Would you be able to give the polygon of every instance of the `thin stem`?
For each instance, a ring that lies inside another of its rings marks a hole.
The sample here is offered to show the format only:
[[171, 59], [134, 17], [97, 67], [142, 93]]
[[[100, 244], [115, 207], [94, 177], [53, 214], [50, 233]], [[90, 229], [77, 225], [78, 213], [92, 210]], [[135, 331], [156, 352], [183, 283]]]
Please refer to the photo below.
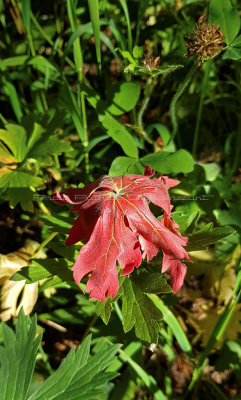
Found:
[[198, 138], [200, 126], [201, 119], [203, 110], [203, 106], [205, 95], [207, 85], [211, 68], [211, 61], [207, 61], [206, 63], [206, 67], [202, 84], [200, 100], [198, 110], [196, 124], [194, 134], [193, 147], [192, 152], [193, 156], [195, 156], [197, 148]]
[[0, 119], [5, 126], [7, 123], [7, 121], [1, 113], [0, 114]]
[[36, 56], [36, 53], [34, 47], [31, 33], [30, 28], [27, 28], [27, 35], [29, 43], [31, 54], [32, 56]]
[[172, 134], [167, 144], [168, 145], [175, 137], [177, 133], [178, 129], [178, 122], [176, 114], [176, 106], [177, 102], [189, 84], [196, 71], [196, 64], [193, 64], [182, 83], [179, 86], [176, 93], [173, 97], [171, 102], [169, 111], [170, 113], [170, 117], [173, 129]]
[[[31, 11], [31, 18], [34, 24], [39, 31], [48, 43], [52, 46], [54, 46], [54, 43], [50, 37], [49, 37], [41, 26], [38, 22], [33, 13]], [[71, 68], [76, 71], [76, 67], [74, 63], [73, 63], [69, 57], [65, 56], [63, 51], [58, 47], [57, 46], [57, 51], [60, 57], [64, 57], [64, 58]]]
[[137, 131], [142, 135], [145, 140], [152, 144], [153, 144], [153, 141], [149, 138], [144, 129], [143, 121], [143, 117], [144, 113], [146, 110], [149, 103], [151, 94], [154, 88], [153, 78], [151, 77], [147, 80], [144, 93], [144, 97], [141, 106], [137, 115], [137, 123], [138, 127]]
[[59, 232], [52, 232], [40, 245], [37, 249], [32, 255], [31, 258], [33, 259], [38, 253], [38, 252], [44, 248], [58, 233]]

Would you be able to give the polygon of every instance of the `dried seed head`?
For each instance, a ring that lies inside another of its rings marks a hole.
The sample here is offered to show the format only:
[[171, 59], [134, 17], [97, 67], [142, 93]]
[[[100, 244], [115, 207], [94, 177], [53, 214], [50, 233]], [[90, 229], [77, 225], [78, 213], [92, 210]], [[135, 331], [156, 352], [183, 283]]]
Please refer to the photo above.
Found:
[[187, 53], [183, 56], [188, 58], [194, 56], [199, 60], [198, 65], [199, 66], [205, 61], [211, 59], [217, 55], [223, 50], [224, 46], [224, 35], [218, 26], [210, 24], [206, 21], [206, 15], [203, 15], [199, 18], [197, 27], [194, 31], [192, 35], [187, 35], [184, 37], [186, 41], [185, 44], [187, 48]]
[[160, 57], [158, 57], [154, 58], [152, 53], [153, 53], [149, 40], [146, 40], [145, 43], [145, 53], [143, 59], [142, 58], [143, 65], [151, 71], [159, 67], [160, 63]]

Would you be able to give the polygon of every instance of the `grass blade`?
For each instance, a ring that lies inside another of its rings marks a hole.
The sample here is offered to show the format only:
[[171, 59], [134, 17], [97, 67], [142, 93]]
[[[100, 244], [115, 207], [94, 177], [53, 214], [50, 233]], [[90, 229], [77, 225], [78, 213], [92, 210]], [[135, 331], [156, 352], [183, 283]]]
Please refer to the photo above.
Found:
[[152, 295], [148, 295], [156, 306], [162, 313], [163, 315], [163, 319], [165, 322], [171, 329], [178, 343], [184, 352], [188, 354], [191, 358], [193, 358], [191, 345], [186, 335], [174, 314], [171, 311], [163, 302], [157, 295], [150, 294]]
[[131, 28], [130, 21], [130, 19], [127, 5], [126, 0], [119, 0], [124, 12], [126, 20], [127, 27], [128, 45], [128, 50], [132, 55], [132, 44], [133, 44]]
[[92, 25], [95, 39], [95, 44], [97, 61], [100, 72], [101, 70], [101, 52], [100, 35], [100, 31], [99, 12], [99, 7], [98, 0], [88, 0], [89, 11]]

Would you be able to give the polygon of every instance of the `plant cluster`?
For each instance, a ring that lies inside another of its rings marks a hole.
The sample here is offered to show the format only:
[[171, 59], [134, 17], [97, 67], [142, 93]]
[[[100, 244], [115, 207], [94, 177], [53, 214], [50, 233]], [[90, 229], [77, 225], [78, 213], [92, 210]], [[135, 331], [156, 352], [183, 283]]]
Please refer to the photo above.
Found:
[[240, 7], [237, 0], [85, 0], [47, 1], [16, 0], [0, 1], [0, 83], [0, 230], [2, 238], [0, 260], [0, 400], [61, 400], [129, 400], [240, 399], [241, 279], [241, 173], [240, 62], [241, 58]]

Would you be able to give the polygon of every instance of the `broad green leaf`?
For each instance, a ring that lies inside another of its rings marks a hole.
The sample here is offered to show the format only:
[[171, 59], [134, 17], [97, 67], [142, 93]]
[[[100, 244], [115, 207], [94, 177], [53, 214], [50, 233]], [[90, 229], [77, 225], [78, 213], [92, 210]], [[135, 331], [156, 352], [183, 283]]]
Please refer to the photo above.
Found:
[[18, 161], [21, 162], [23, 161], [26, 155], [27, 151], [27, 137], [25, 129], [22, 126], [13, 124], [7, 124], [5, 129], [0, 129], [0, 140], [2, 140], [9, 148]]
[[180, 226], [179, 231], [183, 234], [185, 234], [192, 233], [195, 227], [197, 222], [200, 217], [200, 212], [199, 210], [189, 214], [183, 214], [177, 211], [178, 212], [174, 212], [173, 217], [173, 218]]
[[225, 37], [225, 41], [228, 45], [234, 40], [238, 33], [240, 28], [240, 19], [238, 11], [234, 8], [230, 0], [210, 0], [209, 9], [209, 17], [210, 23], [214, 24], [219, 26]]
[[4, 164], [6, 164], [17, 163], [18, 161], [8, 150], [3, 144], [4, 143], [0, 143], [0, 162]]
[[2, 324], [3, 336], [3, 344], [0, 348], [0, 395], [2, 400], [27, 400], [27, 394], [31, 380], [36, 360], [37, 353], [41, 340], [41, 335], [36, 336], [37, 320], [36, 316], [32, 319], [31, 324], [29, 317], [26, 317], [22, 311], [20, 311], [16, 325], [15, 332], [4, 323]]
[[162, 318], [162, 314], [154, 304], [143, 291], [141, 287], [130, 277], [125, 279], [121, 287], [122, 293], [122, 312], [123, 320], [122, 322], [124, 331], [127, 332], [134, 327], [136, 336], [141, 340], [148, 343], [153, 343], [157, 344], [158, 340], [158, 335], [160, 327], [159, 322]]
[[62, 282], [71, 281], [73, 280], [73, 275], [71, 271], [71, 268], [73, 264], [73, 261], [69, 261], [62, 258], [55, 258], [51, 259], [46, 259], [32, 260], [32, 265], [25, 267], [23, 267], [20, 271], [15, 273], [11, 278], [12, 281], [17, 281], [26, 280], [26, 284], [30, 284], [54, 276], [58, 276]]
[[227, 226], [225, 227], [219, 227], [213, 228], [213, 224], [209, 223], [199, 230], [193, 233], [189, 239], [189, 240], [185, 248], [188, 252], [191, 251], [202, 250], [206, 249], [207, 245], [214, 244], [220, 240], [223, 239], [228, 236], [235, 232], [232, 228]]
[[35, 192], [30, 189], [31, 188], [23, 187], [14, 187], [12, 188], [8, 188], [6, 192], [4, 193], [5, 199], [9, 201], [10, 205], [10, 206], [14, 208], [19, 203], [24, 211], [29, 211], [34, 212], [33, 199], [34, 201]]
[[193, 171], [194, 167], [194, 160], [190, 153], [183, 149], [177, 151], [172, 153], [166, 152], [162, 152], [152, 153], [145, 156], [140, 159], [140, 160], [145, 166], [149, 166], [153, 169], [163, 174], [176, 174], [181, 172], [186, 173]]
[[225, 52], [223, 56], [223, 59], [225, 59], [240, 60], [241, 58], [241, 44], [237, 46], [231, 45], [228, 48]]
[[27, 170], [15, 169], [17, 170], [12, 170], [3, 174], [0, 175], [0, 188], [5, 188], [3, 189], [12, 188], [28, 188], [31, 186], [37, 187], [41, 185], [43, 183], [42, 179], [34, 175], [33, 175]]
[[96, 305], [96, 312], [98, 316], [100, 316], [104, 323], [107, 325], [109, 321], [111, 315], [112, 309], [112, 301], [109, 297], [106, 301], [98, 301]]
[[160, 294], [161, 293], [168, 293], [172, 292], [172, 288], [168, 285], [166, 280], [161, 273], [157, 272], [152, 273], [145, 271], [142, 270], [132, 278], [135, 284], [138, 285], [141, 290], [146, 293]]
[[41, 216], [40, 218], [45, 224], [51, 228], [50, 230], [54, 232], [59, 232], [68, 234], [73, 224], [74, 220], [74, 218], [60, 215], [52, 215], [50, 216]]
[[29, 400], [67, 400], [76, 400], [80, 399], [89, 400], [97, 400], [102, 398], [106, 390], [101, 386], [118, 375], [116, 372], [107, 372], [106, 370], [115, 360], [115, 355], [119, 349], [120, 345], [104, 345], [97, 353], [90, 357], [90, 342], [91, 338], [89, 335], [79, 347], [76, 352], [72, 348], [71, 350], [66, 358], [59, 367], [29, 398]]
[[206, 180], [209, 181], [214, 181], [217, 177], [220, 171], [220, 166], [218, 164], [214, 163], [207, 163], [205, 164], [201, 164], [205, 172]]
[[47, 138], [46, 137], [36, 143], [36, 145], [31, 149], [27, 155], [28, 158], [32, 158], [39, 159], [52, 155], [59, 155], [63, 153], [63, 152], [67, 152], [72, 150], [72, 148], [68, 142], [62, 142], [56, 137], [58, 136], [51, 136]]
[[100, 104], [100, 109], [106, 109], [110, 114], [115, 115], [121, 115], [132, 110], [135, 106], [139, 98], [140, 94], [140, 84], [133, 82], [125, 82], [121, 84], [116, 84], [108, 90], [107, 97], [106, 101], [102, 101]]
[[56, 252], [60, 256], [65, 258], [74, 260], [77, 256], [79, 251], [79, 247], [81, 246], [71, 245], [73, 246], [67, 246], [65, 245], [65, 241], [50, 241], [52, 242], [48, 243], [48, 247]]
[[118, 176], [128, 174], [138, 174], [143, 175], [144, 171], [144, 168], [139, 161], [133, 158], [127, 157], [118, 157], [113, 160], [113, 161], [109, 170], [109, 176], [113, 176], [111, 177]]
[[126, 155], [130, 157], [137, 158], [138, 156], [138, 150], [135, 142], [133, 138], [126, 128], [125, 129], [124, 125], [119, 122], [114, 118], [107, 112], [104, 113], [106, 114], [99, 115], [99, 119], [104, 128], [107, 130], [107, 134], [116, 142], [121, 146]]

